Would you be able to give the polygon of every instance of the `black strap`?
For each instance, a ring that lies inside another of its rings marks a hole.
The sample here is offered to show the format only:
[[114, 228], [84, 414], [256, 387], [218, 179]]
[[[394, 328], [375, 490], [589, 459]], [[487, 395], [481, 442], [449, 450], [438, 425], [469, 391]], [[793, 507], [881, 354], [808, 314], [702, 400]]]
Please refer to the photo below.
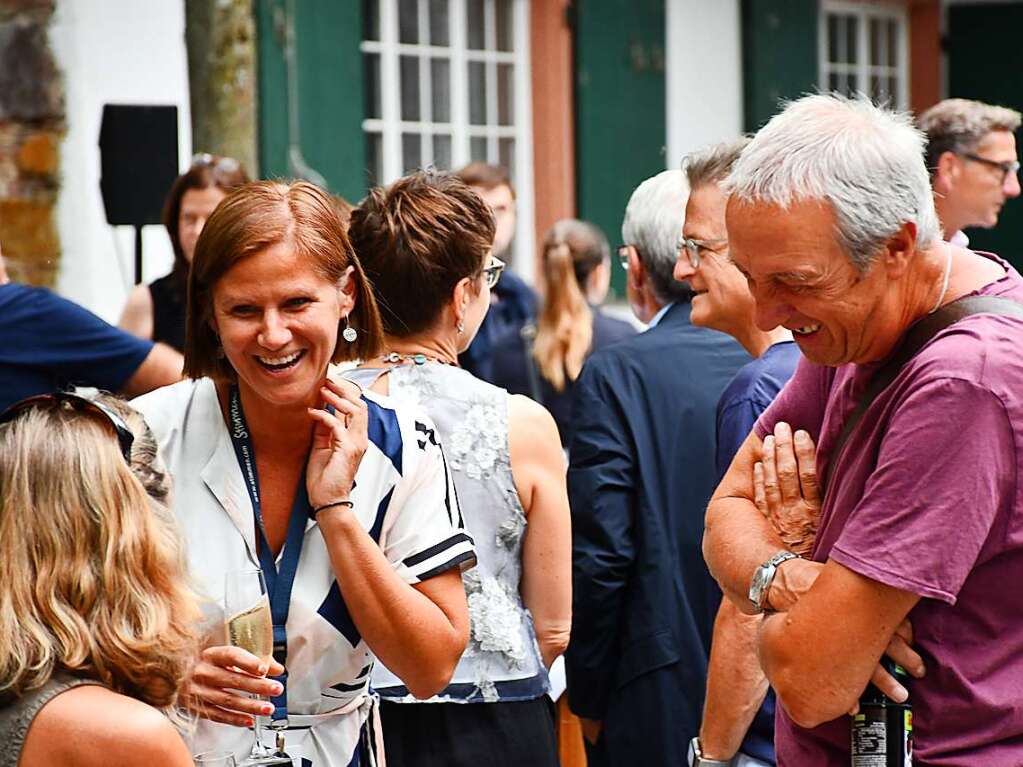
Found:
[[820, 478], [822, 487], [826, 490], [833, 466], [839, 463], [841, 452], [852, 433], [875, 398], [890, 385], [905, 364], [913, 357], [939, 332], [966, 317], [978, 314], [992, 314], [1023, 319], [1023, 304], [1010, 299], [988, 296], [968, 296], [949, 303], [915, 323], [903, 337], [896, 349], [871, 379], [865, 392], [846, 421], [840, 434], [830, 452], [831, 457], [826, 472]]
[[525, 324], [519, 332], [523, 342], [526, 370], [532, 399], [542, 405], [544, 401], [541, 382], [534, 355], [534, 346], [537, 333], [537, 325], [531, 322]]

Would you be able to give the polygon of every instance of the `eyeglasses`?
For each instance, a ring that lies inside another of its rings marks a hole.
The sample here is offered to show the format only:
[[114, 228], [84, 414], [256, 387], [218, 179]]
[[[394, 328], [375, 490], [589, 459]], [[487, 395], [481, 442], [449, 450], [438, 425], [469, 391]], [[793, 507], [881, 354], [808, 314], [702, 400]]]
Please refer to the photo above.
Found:
[[677, 247], [680, 257], [683, 250], [684, 250], [693, 269], [698, 269], [700, 265], [700, 254], [702, 250], [718, 253], [718, 249], [727, 244], [727, 239], [707, 240], [699, 240], [691, 238], [680, 237]]
[[117, 438], [121, 452], [126, 462], [130, 464], [131, 458], [131, 450], [134, 440], [134, 435], [123, 419], [115, 412], [101, 403], [70, 392], [59, 392], [51, 394], [35, 395], [19, 401], [11, 405], [0, 414], [0, 425], [14, 420], [25, 411], [38, 407], [59, 407], [99, 417], [104, 424], [112, 428]]
[[960, 155], [969, 160], [983, 164], [1001, 171], [1002, 175], [1001, 183], [1004, 184], [1007, 178], [1010, 174], [1015, 175], [1020, 169], [1020, 161], [997, 161], [974, 154], [965, 152]]
[[197, 153], [192, 156], [190, 166], [191, 168], [204, 167], [220, 170], [226, 173], [235, 173], [240, 167], [239, 163], [235, 158], [215, 155], [208, 153]]
[[623, 270], [628, 271], [629, 265], [630, 249], [634, 247], [630, 245], [620, 245], [617, 249], [617, 257]]
[[482, 275], [488, 288], [493, 289], [496, 285], [506, 265], [503, 261], [491, 255], [489, 264], [482, 270]]

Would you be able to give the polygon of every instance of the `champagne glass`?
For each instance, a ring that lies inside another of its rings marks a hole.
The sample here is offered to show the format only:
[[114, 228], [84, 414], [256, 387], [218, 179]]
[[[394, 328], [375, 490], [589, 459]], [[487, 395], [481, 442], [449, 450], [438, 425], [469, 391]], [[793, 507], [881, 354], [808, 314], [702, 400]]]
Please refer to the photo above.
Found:
[[[264, 577], [260, 568], [227, 572], [225, 578], [225, 601], [226, 631], [229, 645], [245, 649], [268, 664], [273, 658], [273, 628], [271, 611]], [[261, 736], [263, 728], [259, 715], [253, 717], [254, 727], [254, 741], [249, 755], [241, 766], [291, 764], [290, 760], [275, 756], [274, 750], [263, 744]]]
[[204, 752], [193, 755], [194, 765], [197, 767], [236, 767], [236, 763], [234, 755], [229, 752]]

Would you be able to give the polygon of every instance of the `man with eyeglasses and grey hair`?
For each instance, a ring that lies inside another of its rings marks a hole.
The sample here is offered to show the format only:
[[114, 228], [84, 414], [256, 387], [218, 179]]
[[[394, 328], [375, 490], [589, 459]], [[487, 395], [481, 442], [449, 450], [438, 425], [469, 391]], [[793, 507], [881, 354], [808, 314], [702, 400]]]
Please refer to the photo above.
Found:
[[993, 228], [997, 223], [999, 214], [1006, 200], [1020, 196], [1021, 191], [1018, 175], [1019, 165], [1014, 132], [1020, 127], [1021, 115], [1015, 110], [971, 100], [954, 98], [941, 101], [918, 117], [918, 126], [927, 135], [926, 162], [930, 172], [938, 217], [947, 239], [958, 245], [967, 246], [969, 241], [963, 230], [969, 227]]
[[[805, 356], [792, 379], [755, 425], [716, 491], [707, 511], [704, 554], [726, 596], [744, 613], [762, 613], [756, 650], [781, 706], [775, 724], [779, 764], [848, 767], [852, 716], [868, 683], [913, 708], [913, 763], [930, 765], [1018, 766], [1023, 733], [1019, 704], [1023, 680], [1023, 617], [1017, 584], [1023, 583], [1023, 499], [1018, 451], [1023, 442], [1023, 307], [1023, 279], [1006, 261], [943, 242], [923, 156], [923, 137], [906, 115], [879, 109], [866, 100], [816, 94], [791, 103], [755, 135], [724, 183], [730, 258], [747, 279], [760, 328], [787, 326]], [[905, 669], [910, 681], [901, 684], [879, 665], [884, 655]]]
[[590, 767], [629, 764], [676, 766], [699, 727], [711, 634], [720, 594], [700, 554], [704, 511], [714, 487], [714, 408], [726, 384], [750, 357], [730, 336], [690, 323], [690, 287], [672, 280], [688, 190], [683, 172], [671, 169], [645, 181], [634, 191], [625, 213], [619, 259], [626, 268], [628, 300], [637, 318], [649, 325], [645, 332], [592, 353], [576, 383], [572, 408], [576, 431], [570, 445], [569, 493], [573, 528], [573, 626], [566, 658], [569, 706], [582, 720]]

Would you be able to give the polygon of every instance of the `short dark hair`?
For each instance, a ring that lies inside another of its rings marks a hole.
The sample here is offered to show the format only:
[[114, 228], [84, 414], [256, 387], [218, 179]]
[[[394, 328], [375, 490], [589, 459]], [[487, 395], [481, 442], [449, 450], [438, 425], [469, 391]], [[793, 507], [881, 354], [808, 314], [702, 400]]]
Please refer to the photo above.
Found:
[[367, 358], [377, 355], [382, 346], [380, 317], [371, 287], [347, 236], [330, 196], [318, 187], [306, 181], [291, 182], [261, 181], [242, 186], [223, 200], [207, 221], [197, 242], [189, 277], [184, 371], [191, 378], [209, 376], [217, 380], [235, 380], [236, 374], [228, 360], [218, 353], [220, 343], [211, 323], [213, 307], [212, 292], [217, 282], [239, 261], [286, 241], [327, 280], [339, 283], [348, 267], [354, 268], [351, 277], [356, 283], [355, 305], [350, 315], [350, 322], [358, 331], [357, 341], [351, 343], [341, 340], [341, 321], [332, 362]]
[[221, 190], [226, 194], [248, 182], [249, 178], [241, 164], [233, 158], [205, 154], [197, 155], [189, 169], [175, 180], [166, 197], [162, 213], [162, 222], [166, 229], [170, 238], [174, 254], [174, 260], [172, 273], [176, 275], [183, 289], [186, 284], [189, 266], [181, 246], [179, 234], [179, 216], [183, 197], [189, 190], [200, 190], [213, 187]]
[[413, 173], [384, 188], [374, 188], [352, 213], [349, 228], [349, 237], [376, 291], [385, 334], [406, 337], [426, 330], [436, 322], [442, 310], [452, 299], [454, 287], [461, 279], [481, 274], [486, 253], [492, 248], [495, 226], [492, 211], [469, 187], [454, 175], [428, 170]]
[[509, 174], [505, 167], [479, 161], [470, 163], [457, 171], [453, 174], [470, 187], [474, 187], [489, 191], [506, 185], [515, 199], [516, 195], [515, 189], [511, 182]]

